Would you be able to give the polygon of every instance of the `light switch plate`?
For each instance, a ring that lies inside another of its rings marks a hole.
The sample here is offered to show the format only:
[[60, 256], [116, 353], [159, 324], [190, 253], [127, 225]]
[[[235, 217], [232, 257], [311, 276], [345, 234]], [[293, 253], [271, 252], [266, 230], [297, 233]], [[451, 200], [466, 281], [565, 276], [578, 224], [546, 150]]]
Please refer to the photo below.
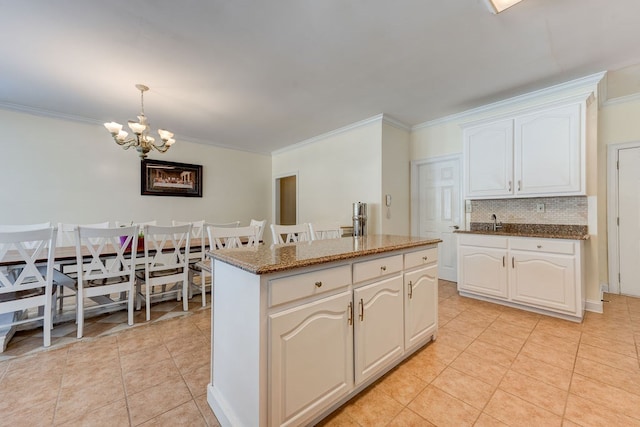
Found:
[[545, 205], [543, 203], [539, 203], [537, 204], [536, 205], [536, 212], [542, 213], [545, 212]]
[[472, 207], [471, 200], [465, 200], [465, 213], [471, 213], [472, 211]]

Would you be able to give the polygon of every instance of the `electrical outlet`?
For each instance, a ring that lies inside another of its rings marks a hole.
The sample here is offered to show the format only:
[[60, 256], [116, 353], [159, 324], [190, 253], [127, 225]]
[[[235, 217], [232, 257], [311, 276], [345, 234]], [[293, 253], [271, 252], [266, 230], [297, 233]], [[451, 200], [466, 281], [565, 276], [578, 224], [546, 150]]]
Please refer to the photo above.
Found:
[[545, 212], [545, 207], [544, 203], [539, 203], [537, 204], [536, 205], [536, 212], [542, 213]]
[[472, 211], [472, 207], [471, 200], [465, 200], [465, 213], [471, 213]]

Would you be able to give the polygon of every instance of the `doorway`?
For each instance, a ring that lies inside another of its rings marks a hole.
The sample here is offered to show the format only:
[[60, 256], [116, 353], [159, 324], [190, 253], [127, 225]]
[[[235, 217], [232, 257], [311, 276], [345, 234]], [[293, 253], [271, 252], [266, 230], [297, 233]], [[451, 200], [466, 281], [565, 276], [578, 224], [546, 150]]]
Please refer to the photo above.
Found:
[[275, 204], [274, 202], [275, 212], [274, 220], [275, 224], [284, 225], [293, 225], [297, 224], [297, 174], [275, 177]]
[[609, 180], [613, 187], [609, 186], [609, 203], [608, 210], [609, 232], [609, 272], [610, 292], [633, 296], [640, 297], [640, 236], [640, 180], [640, 142], [624, 144], [616, 144], [609, 147]]
[[438, 268], [438, 274], [441, 279], [457, 282], [457, 249], [455, 231], [460, 225], [463, 219], [461, 192], [461, 159], [459, 154], [412, 162], [411, 167], [412, 206], [411, 211], [412, 234], [422, 237], [442, 239], [439, 245]]

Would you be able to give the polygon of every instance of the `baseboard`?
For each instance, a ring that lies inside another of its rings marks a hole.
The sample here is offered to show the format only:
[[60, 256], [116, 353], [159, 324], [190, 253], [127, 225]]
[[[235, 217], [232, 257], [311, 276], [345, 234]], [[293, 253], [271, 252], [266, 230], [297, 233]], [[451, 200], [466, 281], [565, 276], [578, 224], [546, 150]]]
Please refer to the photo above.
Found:
[[603, 312], [603, 303], [602, 298], [599, 300], [586, 300], [585, 305], [585, 310], [588, 311], [602, 314]]

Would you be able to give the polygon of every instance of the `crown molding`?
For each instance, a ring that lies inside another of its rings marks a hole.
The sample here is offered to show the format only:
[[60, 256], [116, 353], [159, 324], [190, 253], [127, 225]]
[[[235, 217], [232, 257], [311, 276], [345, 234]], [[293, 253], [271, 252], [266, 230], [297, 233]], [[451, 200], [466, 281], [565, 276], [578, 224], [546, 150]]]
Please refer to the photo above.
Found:
[[20, 112], [38, 116], [71, 121], [94, 125], [98, 124], [102, 125], [103, 122], [97, 119], [57, 112], [41, 108], [27, 106], [19, 104], [9, 103], [0, 101], [0, 109], [17, 112]]
[[633, 102], [637, 102], [640, 101], [640, 93], [631, 94], [614, 98], [604, 100], [601, 105], [601, 106], [605, 107]]
[[382, 117], [382, 121], [401, 130], [403, 130], [409, 132], [413, 129], [411, 126], [406, 124], [395, 118], [383, 113]]
[[423, 128], [455, 121], [460, 121], [471, 116], [494, 110], [498, 108], [508, 107], [523, 103], [530, 100], [534, 100], [540, 97], [556, 94], [562, 91], [590, 86], [597, 86], [600, 81], [606, 76], [606, 70], [563, 83], [538, 90], [489, 104], [437, 119], [418, 124], [412, 127], [410, 131], [415, 131]]

